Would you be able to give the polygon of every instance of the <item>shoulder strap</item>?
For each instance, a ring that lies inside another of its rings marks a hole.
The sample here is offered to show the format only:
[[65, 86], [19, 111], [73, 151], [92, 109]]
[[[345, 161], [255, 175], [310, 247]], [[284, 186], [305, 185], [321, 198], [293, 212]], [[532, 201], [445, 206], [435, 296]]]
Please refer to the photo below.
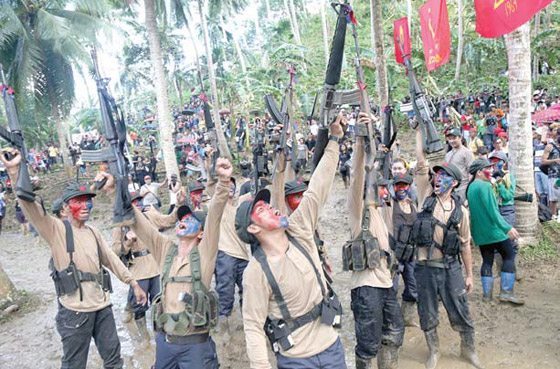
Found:
[[63, 220], [63, 223], [65, 227], [66, 247], [68, 254], [69, 252], [70, 264], [74, 263], [73, 262], [73, 254], [75, 250], [74, 240], [73, 233], [71, 225], [68, 220]]
[[456, 227], [458, 226], [461, 221], [463, 214], [462, 210], [462, 206], [458, 197], [454, 195], [453, 194], [453, 198], [455, 205], [455, 207], [447, 223], [447, 228]]
[[263, 251], [261, 247], [257, 247], [253, 255], [260, 264], [269, 284], [271, 287], [275, 300], [277, 303], [284, 321], [287, 322], [291, 320], [291, 315], [288, 308], [279, 286], [270, 268], [270, 266]]
[[201, 279], [200, 256], [197, 245], [191, 251], [189, 257], [191, 265], [190, 265], [192, 281], [193, 285], [193, 290], [206, 290], [205, 286], [202, 283]]
[[174, 243], [169, 249], [166, 255], [164, 263], [161, 274], [161, 289], [163, 294], [163, 292], [166, 284], [169, 278], [169, 275], [172, 263], [174, 258], [178, 253], [178, 246]]
[[306, 258], [312, 266], [316, 276], [318, 282], [321, 288], [322, 294], [325, 299], [327, 297], [327, 293], [325, 287], [321, 278], [321, 275], [311, 257], [309, 253], [305, 249], [294, 237], [289, 234], [287, 234], [288, 238], [296, 247]]
[[435, 209], [436, 201], [437, 201], [435, 196], [433, 194], [425, 199], [422, 209], [423, 212], [433, 213], [434, 209]]
[[99, 241], [95, 233], [92, 228], [88, 225], [85, 226], [92, 232], [92, 233], [95, 239], [98, 252], [99, 266], [101, 271], [102, 266], [101, 259], [101, 250], [100, 246]]

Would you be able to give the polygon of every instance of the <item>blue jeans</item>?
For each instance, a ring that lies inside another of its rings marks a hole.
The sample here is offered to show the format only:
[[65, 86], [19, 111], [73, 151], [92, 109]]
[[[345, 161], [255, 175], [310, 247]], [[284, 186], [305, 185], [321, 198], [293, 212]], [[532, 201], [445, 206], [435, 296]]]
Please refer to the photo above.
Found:
[[148, 298], [149, 304], [141, 305], [137, 304], [135, 298], [134, 293], [132, 288], [129, 288], [128, 297], [127, 301], [128, 305], [132, 307], [134, 313], [134, 317], [136, 320], [145, 317], [146, 312], [151, 304], [153, 300], [160, 292], [160, 275], [147, 279], [136, 280], [142, 289], [146, 294]]
[[249, 262], [245, 260], [236, 258], [229, 255], [222, 251], [218, 251], [215, 271], [216, 283], [216, 288], [219, 298], [219, 316], [230, 316], [233, 308], [235, 297], [235, 288], [237, 284], [239, 292], [239, 297], [240, 305], [242, 305], [242, 295], [243, 291], [242, 284], [243, 273]]
[[347, 368], [345, 360], [345, 356], [344, 349], [339, 338], [338, 337], [334, 344], [320, 353], [308, 358], [290, 358], [280, 354], [276, 354], [278, 369], [345, 369]]
[[207, 341], [201, 343], [187, 344], [178, 344], [170, 343], [165, 340], [165, 334], [159, 331], [156, 337], [156, 356], [155, 369], [218, 369], [219, 367], [215, 344], [210, 336]]
[[548, 176], [542, 172], [540, 171], [536, 171], [538, 172], [534, 172], [535, 182], [535, 189], [536, 193], [540, 196], [544, 195], [548, 195], [549, 184], [548, 181]]
[[369, 359], [376, 356], [381, 345], [382, 344], [390, 345], [398, 347], [402, 346], [404, 334], [404, 323], [402, 313], [399, 305], [397, 301], [396, 293], [393, 288], [381, 288], [366, 286], [362, 286], [351, 290], [351, 308], [354, 314], [356, 341], [355, 354], [363, 359]]
[[439, 323], [439, 300], [441, 300], [447, 312], [451, 327], [456, 331], [463, 332], [474, 331], [474, 326], [470, 315], [462, 269], [461, 265], [457, 259], [449, 264], [447, 268], [441, 268], [422, 265], [417, 263], [415, 267], [415, 273], [418, 289], [418, 312], [420, 319], [420, 326], [423, 331], [428, 331], [437, 327]]
[[400, 276], [402, 276], [404, 283], [404, 290], [402, 296], [403, 301], [412, 302], [416, 302], [418, 297], [416, 281], [414, 274], [415, 260], [404, 263], [399, 262], [398, 272], [395, 276], [393, 280], [393, 288], [396, 294], [398, 292]]

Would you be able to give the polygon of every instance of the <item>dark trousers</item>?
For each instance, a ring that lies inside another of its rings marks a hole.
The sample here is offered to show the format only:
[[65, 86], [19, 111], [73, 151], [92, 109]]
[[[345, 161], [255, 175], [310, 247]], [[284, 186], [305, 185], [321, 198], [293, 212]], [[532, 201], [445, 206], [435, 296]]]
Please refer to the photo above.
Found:
[[516, 254], [513, 242], [509, 239], [505, 240], [497, 243], [482, 245], [479, 247], [483, 260], [481, 268], [481, 276], [492, 276], [492, 268], [493, 266], [495, 253], [497, 252], [501, 255], [503, 262], [501, 272], [515, 273], [515, 256]]
[[410, 261], [405, 263], [399, 262], [398, 272], [395, 276], [393, 280], [393, 288], [397, 294], [398, 292], [400, 276], [402, 276], [404, 283], [404, 290], [402, 296], [403, 301], [412, 302], [416, 302], [418, 297], [416, 281], [414, 274], [415, 261]]
[[86, 367], [90, 343], [93, 337], [96, 346], [100, 355], [103, 360], [103, 367], [106, 369], [123, 369], [123, 361], [120, 354], [120, 346], [113, 314], [111, 306], [95, 312], [78, 312], [67, 309], [60, 304], [56, 318], [56, 327], [61, 337], [63, 349], [63, 353], [61, 369], [85, 369]]
[[218, 251], [215, 271], [216, 283], [216, 288], [219, 298], [219, 315], [224, 316], [230, 316], [233, 308], [235, 297], [235, 286], [237, 285], [239, 292], [239, 297], [240, 305], [242, 305], [242, 292], [243, 294], [242, 281], [243, 273], [249, 262], [245, 260], [236, 258], [229, 255], [222, 251]]
[[346, 369], [345, 354], [340, 338], [337, 338], [334, 344], [320, 353], [308, 358], [290, 358], [280, 354], [276, 354], [278, 369]]
[[160, 292], [160, 275], [147, 279], [136, 280], [142, 289], [146, 294], [148, 298], [149, 304], [147, 303], [144, 305], [137, 304], [135, 298], [134, 293], [132, 288], [129, 288], [128, 297], [127, 301], [129, 306], [133, 309], [135, 321], [144, 317], [151, 304], [153, 300]]
[[379, 288], [367, 286], [363, 286], [351, 290], [351, 308], [354, 314], [356, 341], [355, 354], [363, 359], [369, 359], [376, 356], [381, 344], [391, 345], [398, 347], [402, 346], [404, 333], [404, 324], [401, 310], [397, 300], [396, 291], [392, 288]]
[[415, 274], [418, 290], [418, 312], [420, 319], [420, 326], [423, 331], [428, 331], [437, 327], [439, 323], [439, 314], [438, 310], [440, 297], [446, 310], [452, 328], [456, 331], [465, 332], [474, 330], [473, 322], [470, 315], [467, 298], [467, 294], [463, 277], [461, 265], [457, 259], [449, 263], [448, 268], [441, 268], [422, 265], [417, 263], [415, 269]]
[[156, 356], [155, 369], [218, 369], [219, 367], [215, 344], [210, 336], [206, 342], [191, 344], [178, 344], [170, 343], [165, 340], [165, 334], [159, 331], [156, 337]]

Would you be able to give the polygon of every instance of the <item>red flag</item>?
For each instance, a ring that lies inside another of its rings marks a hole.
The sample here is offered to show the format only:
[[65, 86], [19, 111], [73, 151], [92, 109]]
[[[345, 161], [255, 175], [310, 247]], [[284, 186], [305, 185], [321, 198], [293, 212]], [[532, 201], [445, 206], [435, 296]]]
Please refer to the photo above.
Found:
[[476, 22], [476, 30], [482, 37], [491, 38], [496, 38], [513, 31], [528, 21], [539, 11], [551, 3], [553, 0], [475, 0]]
[[419, 10], [421, 27], [421, 32], [427, 69], [429, 71], [435, 70], [449, 61], [451, 41], [449, 22], [446, 0], [428, 0], [425, 4], [421, 6]]
[[404, 56], [406, 55], [410, 56], [411, 52], [411, 43], [408, 25], [407, 16], [394, 21], [394, 37], [395, 57], [397, 62], [404, 65]]

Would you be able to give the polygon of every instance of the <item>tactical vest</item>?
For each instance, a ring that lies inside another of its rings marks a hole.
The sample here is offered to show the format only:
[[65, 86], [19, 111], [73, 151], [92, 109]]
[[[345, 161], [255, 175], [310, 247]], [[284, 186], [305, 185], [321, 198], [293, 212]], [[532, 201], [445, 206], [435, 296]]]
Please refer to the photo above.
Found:
[[261, 247], [257, 247], [253, 255], [260, 264], [270, 286], [275, 300], [281, 312], [282, 319], [273, 319], [268, 316], [265, 322], [264, 330], [272, 346], [274, 352], [286, 351], [293, 347], [294, 343], [291, 334], [298, 329], [320, 318], [322, 323], [329, 326], [339, 327], [342, 313], [342, 307], [337, 296], [328, 284], [324, 286], [320, 273], [310, 255], [297, 240], [288, 234], [289, 241], [302, 253], [312, 266], [322, 293], [323, 299], [308, 312], [296, 318], [292, 317], [278, 284], [271, 270], [265, 254]]
[[390, 270], [393, 271], [393, 261], [392, 252], [386, 251], [381, 249], [377, 238], [373, 236], [369, 229], [370, 219], [370, 212], [368, 207], [364, 205], [361, 227], [361, 231], [357, 238], [346, 242], [342, 249], [343, 253], [342, 258], [344, 271], [362, 271], [368, 269], [375, 269], [380, 267], [381, 259], [383, 257], [387, 260], [387, 264]]
[[56, 293], [58, 297], [71, 294], [78, 290], [80, 294], [80, 301], [83, 301], [83, 292], [81, 283], [90, 281], [97, 282], [104, 291], [112, 293], [112, 285], [109, 272], [101, 265], [101, 253], [99, 243], [97, 237], [91, 228], [87, 226], [94, 236], [97, 245], [100, 271], [96, 274], [82, 271], [77, 268], [73, 260], [73, 254], [75, 250], [74, 243], [74, 239], [71, 224], [65, 219], [63, 223], [65, 227], [66, 246], [70, 261], [68, 267], [60, 272], [56, 270], [52, 257], [49, 262], [50, 275], [55, 285]]
[[[161, 292], [154, 300], [152, 312], [152, 318], [155, 331], [163, 331], [169, 335], [184, 336], [190, 334], [194, 330], [206, 329], [216, 325], [218, 313], [218, 296], [214, 291], [210, 291], [202, 282], [201, 275], [200, 255], [198, 251], [198, 247], [194, 247], [191, 251], [189, 256], [191, 271], [191, 276], [169, 276], [169, 275], [174, 258], [178, 255], [178, 246], [174, 245], [168, 250], [161, 275]], [[170, 283], [188, 283], [192, 284], [191, 293], [183, 292], [179, 297], [185, 304], [185, 310], [179, 313], [167, 313], [163, 312], [163, 303], [166, 287]]]
[[317, 248], [318, 253], [322, 268], [324, 277], [325, 277], [328, 283], [333, 283], [333, 280], [329, 274], [328, 270], [327, 269], [326, 262], [327, 254], [324, 246], [324, 242], [320, 237], [319, 233], [317, 229], [315, 229], [314, 234], [314, 241]]
[[417, 217], [417, 212], [415, 206], [411, 203], [411, 213], [408, 214], [403, 211], [398, 201], [393, 201], [393, 212], [392, 216], [393, 224], [393, 235], [390, 239], [391, 247], [395, 254], [396, 259], [404, 263], [411, 261], [413, 259], [415, 247], [412, 238], [412, 231], [414, 223]]
[[[436, 195], [432, 195], [425, 200], [422, 211], [418, 215], [412, 230], [412, 240], [415, 244], [417, 248], [428, 248], [428, 260], [432, 260], [433, 248], [439, 249], [446, 257], [456, 258], [460, 252], [461, 241], [459, 235], [459, 225], [463, 217], [463, 214], [459, 198], [454, 194], [451, 195], [455, 206], [446, 224], [433, 217], [433, 214], [437, 201]], [[434, 234], [436, 226], [443, 228], [444, 237], [441, 245], [434, 241]]]

